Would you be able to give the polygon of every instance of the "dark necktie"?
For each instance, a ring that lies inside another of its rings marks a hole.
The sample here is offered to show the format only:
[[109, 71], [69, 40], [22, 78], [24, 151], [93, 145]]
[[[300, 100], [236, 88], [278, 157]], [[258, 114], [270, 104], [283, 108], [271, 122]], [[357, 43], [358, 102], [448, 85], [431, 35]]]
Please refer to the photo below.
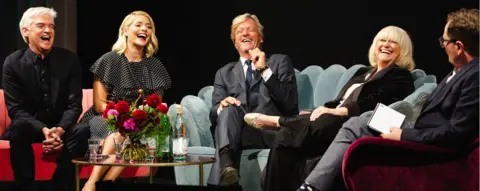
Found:
[[252, 61], [250, 60], [246, 60], [245, 63], [247, 66], [246, 77], [246, 81], [247, 87], [250, 87], [252, 80], [253, 74], [251, 64]]

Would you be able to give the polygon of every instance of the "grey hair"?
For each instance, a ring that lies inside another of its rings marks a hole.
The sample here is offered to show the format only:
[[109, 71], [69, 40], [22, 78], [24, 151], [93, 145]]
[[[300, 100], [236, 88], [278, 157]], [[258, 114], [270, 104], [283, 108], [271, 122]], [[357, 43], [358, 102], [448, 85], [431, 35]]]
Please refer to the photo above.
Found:
[[[53, 19], [55, 19], [57, 15], [57, 13], [53, 8], [41, 7], [34, 7], [27, 9], [24, 13], [19, 23], [19, 27], [20, 31], [21, 32], [23, 28], [28, 28], [36, 17], [42, 15], [48, 15]], [[22, 35], [23, 40], [27, 43], [28, 43], [28, 41], [26, 37]]]

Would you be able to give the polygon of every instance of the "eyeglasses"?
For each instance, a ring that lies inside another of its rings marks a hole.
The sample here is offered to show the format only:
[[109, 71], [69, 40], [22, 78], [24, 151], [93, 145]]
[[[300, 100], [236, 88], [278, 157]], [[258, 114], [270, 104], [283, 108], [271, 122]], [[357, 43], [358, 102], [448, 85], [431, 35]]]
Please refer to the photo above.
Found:
[[441, 48], [445, 48], [445, 46], [446, 46], [450, 43], [458, 41], [454, 39], [447, 40], [442, 37], [439, 37], [439, 40], [438, 38], [440, 45]]

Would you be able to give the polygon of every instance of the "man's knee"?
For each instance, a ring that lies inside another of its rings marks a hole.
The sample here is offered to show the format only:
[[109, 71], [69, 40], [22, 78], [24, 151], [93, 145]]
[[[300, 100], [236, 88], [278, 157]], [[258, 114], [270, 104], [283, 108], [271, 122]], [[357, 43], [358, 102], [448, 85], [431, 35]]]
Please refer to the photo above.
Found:
[[71, 131], [66, 134], [67, 148], [75, 155], [81, 155], [85, 153], [88, 147], [88, 140], [90, 137], [90, 129], [88, 124], [83, 123], [79, 123], [74, 125], [73, 125], [70, 130]]
[[72, 126], [69, 133], [66, 135], [68, 140], [76, 143], [77, 144], [87, 144], [88, 142], [89, 137], [90, 139], [91, 134], [89, 125], [85, 123], [79, 123]]
[[223, 108], [223, 109], [220, 113], [218, 119], [219, 121], [226, 120], [231, 120], [239, 118], [241, 118], [242, 121], [243, 119], [244, 113], [242, 112], [242, 108], [238, 106], [232, 106], [234, 105]]
[[21, 132], [30, 131], [31, 127], [31, 124], [29, 123], [25, 120], [15, 120], [17, 121], [12, 121], [10, 128], [12, 128], [12, 132]]
[[79, 123], [72, 126], [73, 135], [77, 137], [86, 137], [86, 139], [85, 140], [89, 138], [91, 133], [90, 130], [90, 126], [88, 124], [84, 123]]
[[365, 132], [369, 132], [368, 122], [369, 118], [367, 117], [360, 116], [356, 117], [353, 117], [348, 120], [344, 123], [342, 127], [339, 131], [334, 141], [339, 141], [343, 142], [345, 141], [349, 142], [350, 141], [354, 141], [363, 136], [365, 136]]
[[223, 111], [222, 109], [221, 113], [232, 114], [237, 114], [241, 111], [241, 107], [239, 106], [234, 106], [233, 105], [223, 108]]
[[17, 121], [12, 121], [11, 126], [8, 128], [11, 128], [10, 136], [10, 140], [16, 141], [17, 140], [31, 140], [31, 136], [29, 137], [28, 135], [34, 135], [36, 132], [33, 127], [28, 121], [24, 120], [15, 120]]
[[360, 116], [356, 116], [358, 117], [352, 117], [345, 122], [342, 126], [342, 129], [352, 129], [363, 128], [368, 127], [368, 122], [369, 118]]

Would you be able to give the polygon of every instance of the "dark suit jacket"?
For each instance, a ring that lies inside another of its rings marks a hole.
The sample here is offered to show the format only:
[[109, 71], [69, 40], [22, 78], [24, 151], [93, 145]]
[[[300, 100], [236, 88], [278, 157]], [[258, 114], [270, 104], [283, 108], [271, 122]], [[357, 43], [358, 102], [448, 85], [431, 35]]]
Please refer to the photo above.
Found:
[[60, 126], [58, 127], [68, 128], [76, 122], [82, 111], [82, 76], [81, 65], [77, 56], [73, 53], [65, 49], [53, 47], [49, 54], [50, 60], [50, 69], [51, 79], [50, 77], [51, 101], [52, 109], [50, 113], [55, 124], [46, 124], [37, 117], [37, 111], [43, 101], [36, 77], [36, 71], [34, 68], [34, 56], [27, 55], [34, 53], [29, 49], [19, 50], [9, 55], [4, 62], [3, 71], [3, 88], [6, 105], [8, 110], [8, 114], [12, 121], [19, 120], [25, 120], [32, 124], [36, 130], [40, 130], [44, 127]]
[[[273, 54], [266, 61], [266, 63], [272, 71], [272, 75], [265, 83], [260, 74], [256, 73], [252, 83], [251, 87], [246, 87], [244, 70], [240, 61], [232, 62], [219, 69], [216, 73], [212, 98], [212, 107], [210, 113], [210, 119], [212, 123], [215, 123], [218, 116], [217, 110], [221, 101], [229, 96], [233, 97], [239, 100], [246, 112], [256, 112], [269, 115], [288, 116], [298, 114], [298, 98], [296, 81], [294, 69], [291, 60], [287, 55]], [[251, 100], [248, 103], [247, 99]]]
[[414, 128], [406, 128], [402, 130], [401, 140], [442, 146], [453, 147], [471, 144], [479, 135], [479, 60], [476, 58], [466, 65], [465, 64], [447, 84], [446, 81], [449, 76], [445, 77], [429, 97], [424, 105], [421, 113], [417, 119]]
[[[334, 100], [327, 102], [324, 106], [330, 108], [336, 108], [339, 104], [346, 91], [355, 83], [363, 83], [353, 91], [341, 105], [348, 109], [348, 116], [341, 116], [330, 114], [324, 114], [319, 117], [313, 122], [310, 121], [310, 115], [299, 115], [294, 118], [284, 118], [279, 120], [285, 120], [280, 125], [290, 126], [296, 128], [282, 128], [279, 132], [286, 132], [276, 134], [276, 144], [291, 148], [305, 147], [307, 145], [311, 145], [304, 149], [314, 149], [318, 151], [325, 151], [332, 142], [341, 127], [350, 117], [357, 116], [367, 111], [374, 110], [376, 106], [379, 102], [387, 105], [404, 99], [407, 96], [414, 92], [414, 85], [412, 76], [410, 71], [393, 64], [377, 72], [372, 77], [371, 74], [377, 69], [370, 67], [362, 68], [356, 72], [352, 78], [347, 82]], [[319, 158], [313, 155], [307, 155], [308, 160], [305, 172], [311, 172]], [[304, 141], [313, 136], [317, 136], [314, 146]], [[304, 131], [306, 126], [313, 126], [315, 133]], [[367, 75], [371, 76], [369, 80], [365, 81]]]
[[345, 93], [352, 84], [365, 82], [365, 83], [354, 90], [350, 95], [342, 104], [342, 106], [348, 108], [348, 116], [346, 117], [358, 116], [364, 112], [375, 109], [377, 103], [382, 103], [386, 105], [402, 100], [409, 95], [414, 92], [415, 88], [414, 89], [413, 79], [409, 70], [400, 67], [394, 64], [393, 64], [375, 73], [366, 83], [365, 80], [366, 75], [371, 75], [376, 69], [372, 68], [367, 72], [361, 75], [357, 75], [366, 70], [359, 70], [346, 84], [339, 93], [336, 99], [326, 103], [325, 107], [333, 108], [337, 107]]

